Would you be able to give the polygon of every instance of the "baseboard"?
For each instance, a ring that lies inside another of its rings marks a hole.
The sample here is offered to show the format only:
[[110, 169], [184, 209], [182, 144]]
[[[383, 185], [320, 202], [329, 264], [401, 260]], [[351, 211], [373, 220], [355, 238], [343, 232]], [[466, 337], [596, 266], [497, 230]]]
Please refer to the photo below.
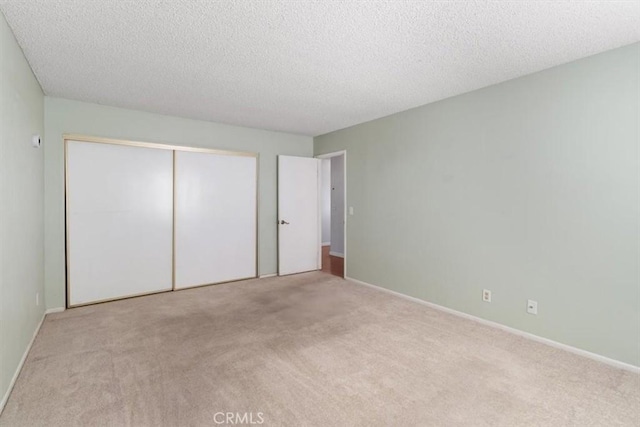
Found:
[[325, 246], [330, 246], [331, 242], [324, 242], [320, 245]]
[[446, 307], [414, 297], [409, 296], [402, 293], [345, 276], [345, 279], [357, 284], [365, 286], [397, 296], [429, 307], [444, 312], [451, 314], [511, 333], [537, 342], [597, 361], [608, 365], [635, 373], [640, 373], [640, 367], [623, 362], [565, 344], [542, 337], [492, 321], [488, 320]]
[[43, 313], [42, 317], [38, 325], [35, 330], [31, 339], [26, 349], [25, 350], [21, 359], [12, 378], [8, 388], [5, 394], [0, 402], [0, 415], [4, 409], [6, 404], [15, 384], [32, 346], [45, 318], [46, 314], [47, 313]]
[[332, 256], [341, 257], [339, 258], [344, 258], [344, 254], [342, 253], [329, 251], [331, 252], [329, 254]]
[[65, 311], [65, 308], [63, 307], [57, 307], [55, 308], [51, 308], [46, 310], [45, 314], [49, 314], [61, 312]]
[[276, 277], [277, 275], [277, 273], [270, 273], [272, 274], [268, 274], [260, 275], [259, 278], [261, 279], [273, 277]]

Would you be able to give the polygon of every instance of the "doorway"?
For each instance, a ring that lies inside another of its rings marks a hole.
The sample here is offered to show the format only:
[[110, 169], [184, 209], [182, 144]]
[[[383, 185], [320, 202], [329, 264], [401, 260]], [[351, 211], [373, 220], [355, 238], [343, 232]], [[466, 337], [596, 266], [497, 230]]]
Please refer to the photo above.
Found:
[[321, 161], [320, 173], [321, 225], [321, 267], [322, 271], [341, 277], [345, 277], [346, 237], [346, 151], [342, 151], [318, 156]]

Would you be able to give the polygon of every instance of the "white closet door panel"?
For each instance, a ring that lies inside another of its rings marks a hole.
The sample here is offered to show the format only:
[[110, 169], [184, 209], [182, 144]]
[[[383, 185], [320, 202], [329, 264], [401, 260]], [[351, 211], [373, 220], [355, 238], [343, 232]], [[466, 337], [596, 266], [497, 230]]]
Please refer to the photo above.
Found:
[[173, 151], [127, 146], [69, 141], [67, 147], [67, 237], [69, 304], [75, 305], [172, 289], [172, 233]]
[[177, 151], [175, 162], [175, 287], [182, 288], [247, 278], [257, 276], [256, 258], [257, 230], [257, 159], [253, 157]]

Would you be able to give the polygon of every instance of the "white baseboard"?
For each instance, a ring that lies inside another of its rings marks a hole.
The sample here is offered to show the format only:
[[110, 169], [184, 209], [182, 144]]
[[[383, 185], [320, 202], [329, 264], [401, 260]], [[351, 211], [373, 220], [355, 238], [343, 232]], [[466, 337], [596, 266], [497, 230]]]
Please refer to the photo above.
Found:
[[61, 312], [65, 311], [65, 307], [58, 307], [54, 308], [51, 308], [46, 310], [45, 314], [48, 314]]
[[379, 286], [375, 285], [345, 276], [346, 279], [360, 285], [365, 286], [397, 296], [432, 308], [441, 311], [474, 321], [492, 327], [556, 348], [600, 362], [608, 365], [635, 373], [640, 373], [640, 367], [616, 360], [565, 344], [561, 343], [495, 322], [452, 309], [417, 298], [413, 297]]
[[320, 245], [325, 246], [330, 246], [331, 242], [324, 242]]
[[15, 384], [19, 375], [28, 355], [38, 333], [42, 325], [46, 315], [44, 312], [43, 315], [33, 334], [31, 339], [26, 349], [25, 350], [21, 359], [12, 378], [8, 388], [5, 394], [0, 402], [0, 414], [2, 413]]
[[272, 274], [268, 274], [260, 275], [259, 278], [261, 279], [273, 277], [276, 277], [277, 275], [277, 273], [270, 273]]
[[332, 256], [341, 257], [339, 258], [344, 258], [344, 254], [342, 253], [329, 251], [331, 252], [329, 254]]

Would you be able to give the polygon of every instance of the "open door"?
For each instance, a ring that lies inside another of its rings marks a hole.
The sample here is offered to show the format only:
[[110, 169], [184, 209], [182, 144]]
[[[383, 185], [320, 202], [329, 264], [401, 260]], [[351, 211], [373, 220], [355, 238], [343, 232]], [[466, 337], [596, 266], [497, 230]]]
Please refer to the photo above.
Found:
[[278, 156], [278, 275], [287, 275], [320, 269], [320, 222], [319, 199], [319, 173], [320, 159], [286, 156]]

